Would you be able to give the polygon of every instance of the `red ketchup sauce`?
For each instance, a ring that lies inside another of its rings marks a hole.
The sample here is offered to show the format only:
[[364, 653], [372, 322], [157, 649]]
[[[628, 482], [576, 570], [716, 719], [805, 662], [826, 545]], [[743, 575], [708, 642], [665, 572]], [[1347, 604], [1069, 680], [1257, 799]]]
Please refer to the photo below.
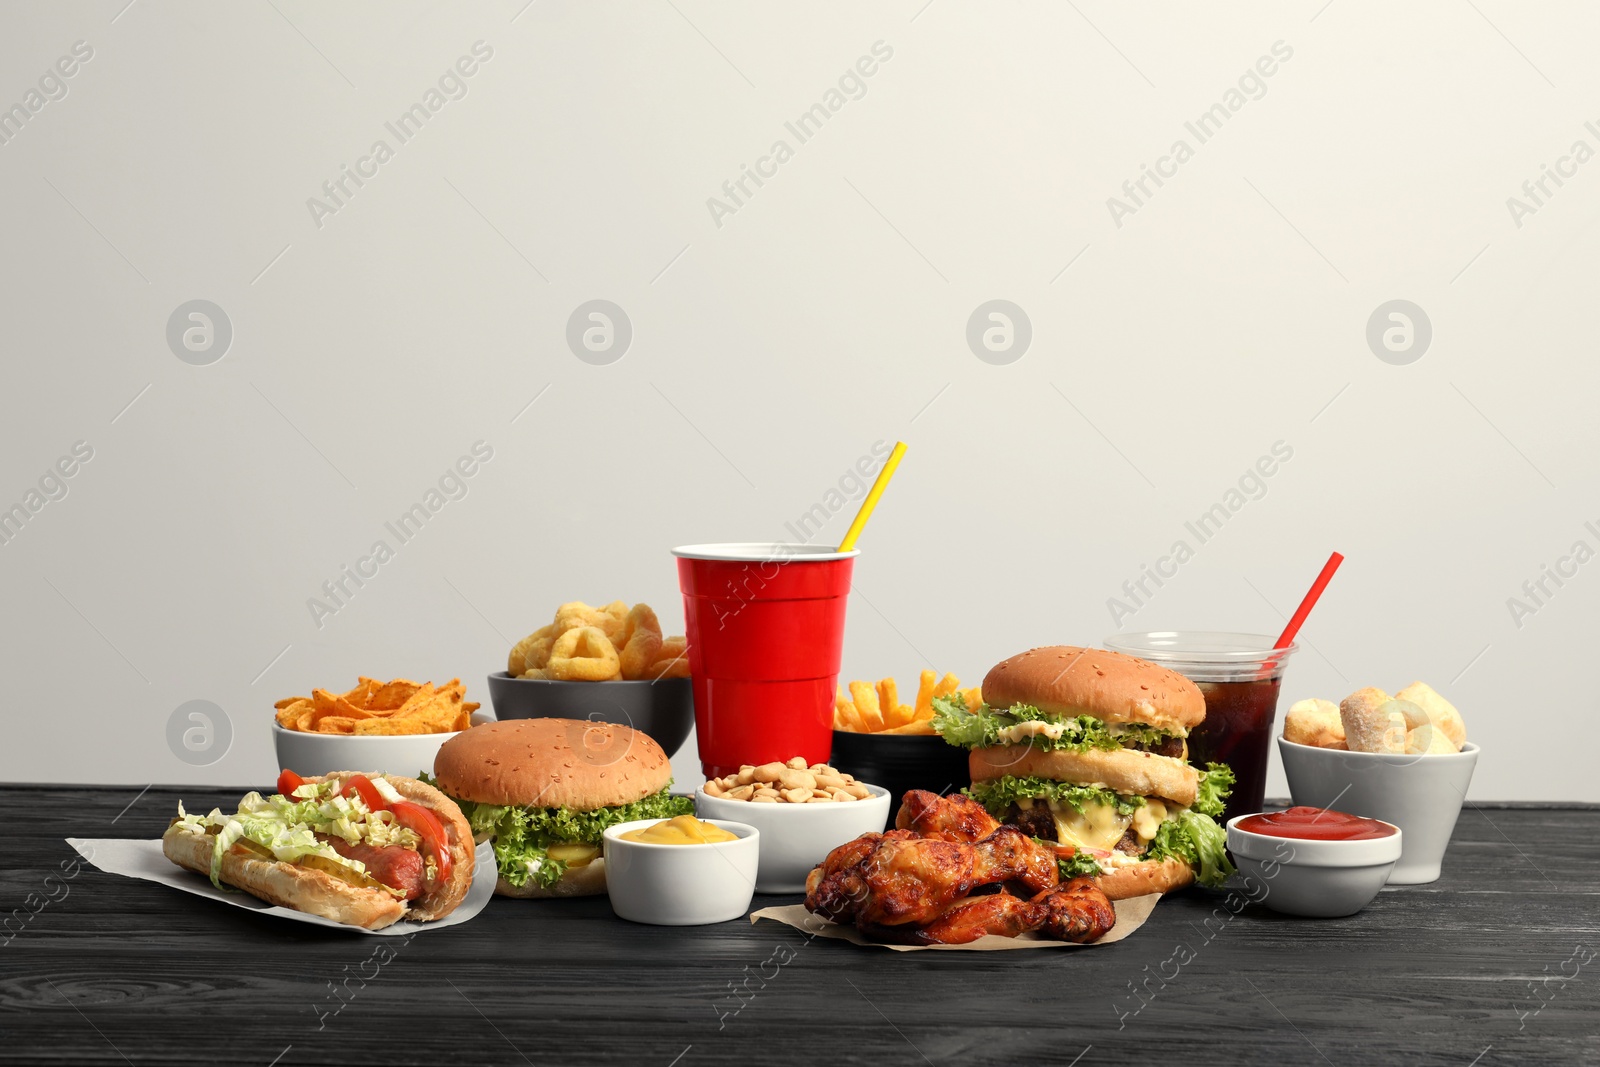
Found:
[[1382, 822], [1333, 810], [1298, 805], [1281, 812], [1249, 815], [1235, 824], [1238, 829], [1252, 833], [1290, 839], [1351, 841], [1380, 839], [1392, 835], [1395, 830]]

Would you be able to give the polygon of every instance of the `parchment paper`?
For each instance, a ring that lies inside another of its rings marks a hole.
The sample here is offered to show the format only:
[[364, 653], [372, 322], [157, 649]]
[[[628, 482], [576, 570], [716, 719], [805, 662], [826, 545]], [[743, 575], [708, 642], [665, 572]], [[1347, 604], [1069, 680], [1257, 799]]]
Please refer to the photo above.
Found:
[[751, 914], [751, 923], [761, 919], [775, 920], [811, 935], [849, 942], [856, 945], [885, 948], [897, 951], [941, 950], [948, 951], [994, 951], [1093, 947], [1117, 942], [1129, 936], [1144, 923], [1160, 899], [1160, 894], [1151, 894], [1112, 902], [1118, 918], [1114, 927], [1098, 940], [1087, 946], [1043, 938], [1031, 933], [1012, 938], [991, 934], [967, 944], [930, 946], [891, 944], [869, 940], [852, 925], [840, 925], [821, 919], [798, 904], [765, 908]]
[[240, 890], [224, 892], [215, 888], [207, 877], [177, 866], [164, 855], [161, 841], [128, 839], [67, 839], [68, 843], [88, 862], [107, 873], [154, 882], [217, 902], [287, 919], [359, 934], [383, 936], [403, 936], [440, 929], [466, 922], [480, 912], [494, 892], [497, 872], [491, 842], [477, 846], [473, 882], [464, 901], [445, 918], [429, 922], [399, 921], [381, 929], [369, 930], [281, 906], [276, 906]]

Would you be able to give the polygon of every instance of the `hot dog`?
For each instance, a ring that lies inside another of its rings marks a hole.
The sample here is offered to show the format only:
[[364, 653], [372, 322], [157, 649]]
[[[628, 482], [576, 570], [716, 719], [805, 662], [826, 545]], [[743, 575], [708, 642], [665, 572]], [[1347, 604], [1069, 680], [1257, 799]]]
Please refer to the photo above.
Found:
[[404, 900], [411, 901], [421, 895], [426, 879], [425, 863], [420, 852], [397, 845], [379, 846], [360, 843], [352, 844], [339, 837], [327, 837], [326, 841], [343, 857], [360, 862], [369, 876], [386, 886], [404, 892]]
[[242, 889], [269, 902], [370, 929], [379, 929], [403, 918], [424, 921], [442, 918], [458, 906], [471, 884], [475, 865], [472, 831], [456, 804], [427, 784], [400, 776], [342, 772], [306, 779], [285, 770], [275, 795], [247, 794], [231, 815], [215, 809], [206, 817], [182, 811], [163, 836], [163, 852], [177, 865], [211, 876], [214, 883]]

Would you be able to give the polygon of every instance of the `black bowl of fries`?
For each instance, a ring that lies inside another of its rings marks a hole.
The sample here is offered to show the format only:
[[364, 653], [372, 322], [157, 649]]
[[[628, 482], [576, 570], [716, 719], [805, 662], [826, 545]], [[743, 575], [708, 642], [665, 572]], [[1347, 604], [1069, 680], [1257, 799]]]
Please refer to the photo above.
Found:
[[861, 780], [873, 782], [889, 790], [890, 804], [886, 828], [891, 828], [905, 792], [919, 788], [942, 795], [970, 785], [967, 749], [946, 743], [932, 728], [934, 697], [961, 695], [970, 708], [982, 703], [978, 688], [959, 689], [959, 679], [948, 673], [939, 681], [935, 671], [922, 671], [918, 694], [913, 705], [900, 704], [895, 679], [886, 677], [877, 683], [853, 682], [836, 697], [832, 751], [829, 763]]

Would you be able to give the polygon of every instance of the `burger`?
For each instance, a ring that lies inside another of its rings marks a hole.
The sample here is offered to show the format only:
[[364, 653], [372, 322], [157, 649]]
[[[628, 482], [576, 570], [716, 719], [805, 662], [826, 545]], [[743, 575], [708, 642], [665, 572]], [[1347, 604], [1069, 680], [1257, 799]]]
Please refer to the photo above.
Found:
[[580, 896], [605, 893], [606, 884], [601, 835], [608, 827], [635, 820], [672, 817], [693, 812], [693, 798], [668, 794], [672, 774], [668, 756], [650, 736], [624, 726], [601, 722], [544, 718], [508, 720], [483, 724], [460, 733], [440, 747], [434, 763], [433, 784], [459, 806], [479, 843], [492, 838], [497, 871], [496, 894], [521, 898]]
[[1216, 821], [1235, 776], [1225, 764], [1210, 763], [1203, 771], [1188, 764], [1186, 737], [1206, 717], [1204, 696], [1194, 683], [1169, 669], [1121, 653], [1069, 646], [1036, 648], [1005, 660], [990, 671], [982, 684], [983, 706], [968, 709], [959, 694], [936, 699], [934, 727], [947, 742], [970, 749], [971, 796], [995, 816], [1056, 847], [1062, 877], [1089, 876], [1112, 899], [1173, 891], [1195, 882], [1219, 887], [1233, 871], [1225, 852], [1226, 834]]

